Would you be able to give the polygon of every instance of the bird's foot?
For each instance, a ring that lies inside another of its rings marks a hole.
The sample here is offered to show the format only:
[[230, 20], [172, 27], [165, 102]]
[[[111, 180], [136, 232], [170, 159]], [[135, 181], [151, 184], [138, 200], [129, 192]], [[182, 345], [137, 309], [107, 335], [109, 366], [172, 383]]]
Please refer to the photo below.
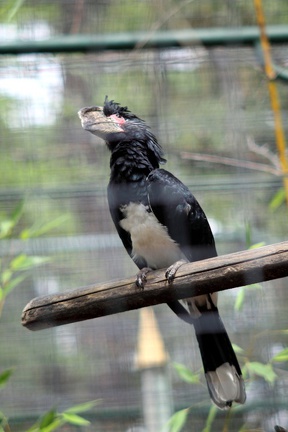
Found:
[[148, 267], [144, 267], [137, 273], [136, 280], [136, 286], [142, 289], [144, 289], [145, 284], [147, 281], [146, 275], [151, 271], [152, 271], [152, 269]]
[[176, 274], [178, 270], [183, 264], [187, 263], [187, 261], [183, 260], [176, 261], [174, 264], [167, 268], [166, 273], [165, 271], [165, 276], [169, 284], [172, 283], [175, 278]]

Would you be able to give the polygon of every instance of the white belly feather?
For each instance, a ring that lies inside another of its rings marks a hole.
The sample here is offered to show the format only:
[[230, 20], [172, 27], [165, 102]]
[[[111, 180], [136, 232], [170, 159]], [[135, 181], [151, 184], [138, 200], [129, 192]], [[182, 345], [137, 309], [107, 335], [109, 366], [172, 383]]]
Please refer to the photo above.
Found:
[[130, 233], [132, 244], [132, 248], [133, 258], [141, 257], [145, 259], [147, 266], [156, 269], [167, 267], [173, 264], [178, 260], [183, 259], [183, 255], [179, 247], [175, 241], [171, 239], [167, 231], [167, 228], [160, 224], [153, 213], [147, 211], [143, 204], [135, 203], [131, 203], [123, 208], [122, 211], [125, 217], [120, 223], [121, 227], [125, 230]]
[[[167, 268], [180, 260], [187, 260], [177, 244], [169, 235], [166, 227], [162, 225], [152, 213], [147, 211], [143, 204], [135, 203], [131, 203], [121, 209], [125, 218], [121, 220], [120, 224], [123, 229], [130, 233], [132, 244], [132, 248], [133, 258], [141, 257], [145, 259], [148, 267], [155, 269]], [[190, 313], [196, 318], [202, 314], [198, 311], [198, 306], [206, 306], [209, 310], [211, 307], [210, 300], [211, 298], [215, 306], [217, 303], [217, 293], [213, 293], [209, 299], [206, 294], [191, 298], [183, 299], [188, 305]]]

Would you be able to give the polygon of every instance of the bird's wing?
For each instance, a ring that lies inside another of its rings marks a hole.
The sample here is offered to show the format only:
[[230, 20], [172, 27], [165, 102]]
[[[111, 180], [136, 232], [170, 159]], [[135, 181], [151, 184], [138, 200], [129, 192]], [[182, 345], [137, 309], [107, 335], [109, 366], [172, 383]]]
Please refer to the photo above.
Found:
[[[145, 260], [140, 257], [135, 258], [133, 252], [133, 248], [132, 241], [130, 233], [126, 230], [122, 228], [120, 222], [123, 218], [122, 207], [127, 204], [131, 201], [137, 201], [136, 197], [137, 195], [137, 183], [125, 184], [115, 184], [110, 182], [107, 190], [107, 194], [110, 213], [115, 226], [117, 230], [119, 236], [127, 252], [136, 264], [140, 269], [147, 266]], [[140, 198], [142, 193], [143, 185], [141, 185], [140, 190], [138, 190]]]
[[195, 198], [186, 186], [179, 180], [169, 172], [163, 169], [156, 169], [150, 173], [147, 179], [148, 185], [148, 192], [150, 207], [156, 217], [161, 224], [167, 227], [170, 236], [179, 246], [183, 253], [189, 261], [196, 261], [213, 257], [217, 255], [213, 235], [204, 212]]

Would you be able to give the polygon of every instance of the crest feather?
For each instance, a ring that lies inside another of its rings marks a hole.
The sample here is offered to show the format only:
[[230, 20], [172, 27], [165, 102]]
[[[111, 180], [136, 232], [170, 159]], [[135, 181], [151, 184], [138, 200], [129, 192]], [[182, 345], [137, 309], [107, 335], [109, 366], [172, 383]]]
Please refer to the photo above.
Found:
[[117, 114], [125, 119], [131, 120], [133, 119], [137, 119], [142, 120], [135, 115], [131, 113], [127, 106], [122, 106], [118, 103], [113, 100], [108, 100], [108, 96], [105, 97], [103, 111], [106, 117], [113, 115], [113, 114]]

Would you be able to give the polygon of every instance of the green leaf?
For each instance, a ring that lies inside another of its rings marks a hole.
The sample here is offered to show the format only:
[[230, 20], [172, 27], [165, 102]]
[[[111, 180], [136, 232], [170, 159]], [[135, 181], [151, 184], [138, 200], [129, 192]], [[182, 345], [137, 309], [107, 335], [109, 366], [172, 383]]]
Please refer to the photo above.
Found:
[[169, 432], [180, 432], [185, 424], [189, 413], [189, 409], [187, 408], [188, 409], [184, 409], [177, 412], [169, 419], [168, 424]]
[[99, 398], [98, 400], [87, 402], [82, 404], [76, 405], [65, 410], [65, 413], [79, 413], [86, 412], [90, 410], [100, 403], [100, 402]]
[[245, 296], [245, 292], [244, 287], [242, 287], [238, 289], [238, 291], [235, 302], [234, 306], [234, 310], [237, 311], [238, 311], [242, 308]]
[[285, 190], [286, 189], [282, 188], [278, 190], [272, 199], [269, 204], [269, 209], [273, 211], [278, 209], [285, 201], [286, 197]]
[[244, 350], [239, 346], [233, 343], [232, 345], [233, 349], [235, 352], [235, 353], [239, 354], [243, 354], [244, 352]]
[[259, 248], [265, 246], [265, 242], [260, 242], [256, 243], [250, 246], [249, 249], [251, 250]]
[[262, 285], [259, 283], [254, 283], [249, 285], [248, 285], [244, 288], [247, 289], [262, 289]]
[[48, 426], [52, 426], [50, 425], [55, 421], [57, 417], [57, 413], [54, 408], [45, 413], [43, 416], [40, 421], [39, 428], [42, 429]]
[[268, 363], [269, 364], [265, 364], [258, 362], [248, 362], [246, 365], [248, 372], [252, 375], [257, 375], [265, 379], [266, 382], [273, 384], [277, 376], [273, 369], [272, 365]]
[[274, 356], [271, 360], [273, 362], [283, 362], [288, 361], [288, 348], [286, 348], [284, 349]]
[[12, 374], [13, 372], [13, 370], [11, 369], [6, 369], [8, 370], [4, 370], [0, 375], [0, 388], [2, 388], [6, 386], [7, 382]]
[[8, 219], [7, 220], [3, 220], [0, 224], [0, 239], [2, 239], [9, 236], [10, 233], [13, 228], [14, 225], [12, 220]]
[[7, 284], [7, 282], [9, 282], [13, 274], [14, 273], [10, 270], [12, 269], [6, 269], [2, 272], [1, 277], [1, 281], [3, 285]]
[[56, 417], [50, 424], [46, 426], [40, 427], [38, 423], [37, 423], [31, 427], [28, 431], [24, 431], [27, 432], [52, 432], [54, 431], [65, 424], [64, 420], [60, 419], [61, 418]]
[[247, 290], [256, 289], [262, 289], [262, 285], [258, 283], [254, 283], [256, 284], [252, 284], [242, 287], [239, 288], [237, 294], [234, 306], [234, 310], [237, 311], [239, 311], [242, 307], [244, 302], [245, 296]]
[[95, 405], [101, 401], [99, 400], [89, 402], [73, 406], [62, 413], [57, 413], [55, 409], [51, 409], [26, 432], [52, 432], [57, 429], [61, 426], [67, 423], [72, 424], [78, 426], [86, 426], [91, 425], [89, 421], [78, 415], [76, 413], [87, 411], [95, 406]]
[[5, 297], [18, 285], [28, 277], [28, 274], [22, 274], [17, 277], [13, 278], [8, 284], [7, 283], [3, 289], [3, 294], [4, 292]]
[[217, 407], [215, 405], [211, 405], [208, 416], [207, 417], [205, 426], [202, 432], [210, 432], [212, 427], [213, 423], [218, 411], [217, 412]]
[[14, 226], [18, 223], [23, 214], [24, 204], [25, 201], [23, 200], [21, 200], [16, 206], [11, 215], [11, 218], [14, 224]]
[[247, 223], [246, 221], [245, 226], [245, 234], [246, 246], [248, 249], [251, 245], [251, 226], [249, 222]]
[[62, 215], [44, 224], [37, 224], [29, 228], [22, 231], [20, 235], [21, 240], [22, 239], [26, 239], [34, 237], [39, 237], [67, 222], [69, 218], [69, 215]]
[[63, 412], [62, 415], [61, 415], [64, 420], [70, 424], [81, 426], [86, 426], [90, 425], [90, 422], [82, 417], [79, 416], [79, 415], [72, 413], [67, 413], [67, 411], [65, 412]]
[[25, 254], [19, 254], [12, 260], [11, 260], [10, 264], [10, 268], [15, 271], [21, 270], [23, 265], [25, 266], [25, 263], [28, 258], [29, 257]]
[[61, 419], [57, 417], [47, 426], [40, 427], [39, 422], [35, 423], [31, 428], [24, 432], [52, 432], [54, 431], [64, 424], [66, 423]]
[[8, 22], [12, 21], [12, 20], [25, 1], [26, 0], [17, 0], [13, 2], [12, 7], [11, 6], [7, 15], [6, 21]]
[[1, 221], [0, 226], [0, 239], [2, 239], [8, 237], [15, 226], [18, 222], [22, 215], [23, 211], [24, 202], [20, 201], [15, 208], [12, 213], [10, 218], [4, 219], [6, 220]]
[[173, 366], [176, 370], [179, 376], [185, 381], [192, 384], [197, 384], [201, 381], [200, 380], [199, 374], [194, 373], [188, 368], [182, 364], [178, 363], [173, 363]]
[[34, 267], [42, 264], [51, 260], [50, 259], [49, 257], [33, 256], [28, 256], [24, 254], [21, 254], [16, 257], [10, 262], [10, 268], [15, 271], [19, 271], [28, 270]]
[[62, 419], [58, 418], [56, 418], [51, 424], [46, 427], [39, 430], [39, 432], [52, 432], [59, 428], [61, 426], [65, 424], [65, 423]]
[[39, 432], [39, 426], [36, 424], [32, 426], [27, 430], [24, 432]]
[[10, 430], [7, 417], [0, 411], [0, 432], [10, 431]]
[[[30, 429], [24, 432], [52, 432], [64, 424], [65, 424], [64, 420], [60, 419], [58, 413], [54, 419], [51, 422], [48, 415], [52, 410], [45, 414], [41, 421], [40, 425], [38, 420]], [[47, 414], [47, 423], [45, 427], [45, 423], [41, 424], [44, 419]]]

